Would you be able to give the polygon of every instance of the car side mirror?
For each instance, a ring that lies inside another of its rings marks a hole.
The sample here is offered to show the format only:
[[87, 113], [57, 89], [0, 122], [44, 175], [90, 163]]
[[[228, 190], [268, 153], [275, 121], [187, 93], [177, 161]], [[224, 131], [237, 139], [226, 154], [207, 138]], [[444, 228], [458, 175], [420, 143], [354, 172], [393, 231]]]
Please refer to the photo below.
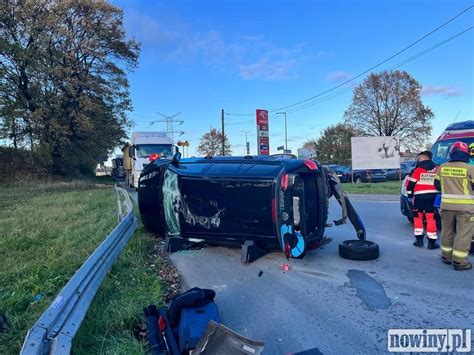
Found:
[[176, 164], [180, 161], [181, 157], [181, 153], [179, 151], [175, 153], [172, 159], [172, 164]]

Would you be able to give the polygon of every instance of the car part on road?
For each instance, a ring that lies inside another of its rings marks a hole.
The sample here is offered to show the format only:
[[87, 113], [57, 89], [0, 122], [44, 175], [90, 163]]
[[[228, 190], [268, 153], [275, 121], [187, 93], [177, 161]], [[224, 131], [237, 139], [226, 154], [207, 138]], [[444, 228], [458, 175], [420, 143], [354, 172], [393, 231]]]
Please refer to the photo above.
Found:
[[364, 240], [348, 240], [339, 244], [339, 255], [343, 258], [351, 260], [357, 260], [364, 261], [377, 259], [379, 256], [379, 246], [375, 243], [370, 241]]
[[259, 341], [253, 340], [245, 337], [235, 332], [221, 324], [211, 321], [208, 325], [204, 335], [192, 353], [196, 355], [205, 354], [223, 354], [246, 355], [250, 354], [255, 355], [261, 355], [264, 348], [264, 343]]
[[201, 289], [196, 287], [174, 297], [168, 308], [162, 307], [157, 311], [155, 305], [149, 305], [143, 309], [147, 318], [147, 330], [149, 347], [153, 355], [164, 354], [174, 355], [187, 354], [196, 347], [205, 333], [207, 325], [211, 321], [220, 323], [220, 319], [217, 305], [214, 303], [215, 291], [210, 289]]
[[166, 345], [158, 325], [159, 315], [158, 311], [155, 305], [149, 305], [144, 308], [144, 312], [146, 320], [147, 326], [147, 338], [149, 346], [150, 352], [153, 355], [165, 354]]
[[72, 341], [79, 328], [96, 293], [108, 271], [133, 234], [137, 226], [137, 221], [133, 212], [133, 207], [127, 192], [123, 189], [116, 186], [115, 191], [123, 198], [122, 202], [127, 214], [122, 215], [122, 207], [120, 203], [119, 213], [122, 217], [119, 223], [90, 256], [67, 283], [55, 299], [28, 332], [21, 351], [21, 355], [58, 354], [71, 354]]

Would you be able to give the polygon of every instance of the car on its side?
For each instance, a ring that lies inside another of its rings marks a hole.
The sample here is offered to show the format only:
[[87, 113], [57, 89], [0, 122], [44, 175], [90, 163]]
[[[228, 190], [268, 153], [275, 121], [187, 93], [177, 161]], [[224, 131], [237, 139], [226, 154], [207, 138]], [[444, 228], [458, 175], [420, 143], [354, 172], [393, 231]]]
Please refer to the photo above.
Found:
[[361, 259], [378, 257], [378, 245], [365, 241], [365, 227], [336, 179], [332, 179], [318, 162], [307, 159], [289, 159], [285, 157], [264, 157], [258, 156], [193, 158], [181, 159], [178, 152], [172, 159], [158, 159], [145, 166], [139, 180], [138, 199], [140, 215], [147, 230], [160, 236], [172, 239], [201, 239], [212, 244], [227, 244], [246, 245], [253, 243], [264, 250], [281, 249], [287, 257], [302, 258], [307, 251], [318, 248], [321, 244], [327, 224], [329, 199], [333, 194], [343, 207], [343, 219], [337, 223], [344, 223], [347, 216], [356, 229], [357, 243], [341, 246], [353, 256], [359, 251], [363, 254]]
[[382, 169], [367, 169], [363, 170], [352, 170], [351, 174], [352, 174], [351, 182], [358, 183], [381, 182], [385, 182], [386, 180], [386, 174], [384, 170]]

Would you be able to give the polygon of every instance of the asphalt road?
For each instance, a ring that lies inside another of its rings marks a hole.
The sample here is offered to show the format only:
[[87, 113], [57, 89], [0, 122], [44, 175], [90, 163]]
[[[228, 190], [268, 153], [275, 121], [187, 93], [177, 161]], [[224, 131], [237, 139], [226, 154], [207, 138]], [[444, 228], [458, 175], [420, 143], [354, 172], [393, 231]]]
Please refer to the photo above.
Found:
[[[398, 201], [376, 200], [367, 200], [363, 197], [355, 196], [354, 204], [366, 224], [368, 239], [379, 243], [381, 250], [380, 259], [372, 261], [350, 261], [338, 257], [337, 246], [340, 241], [355, 238], [351, 225], [329, 228], [325, 234], [334, 240], [322, 249], [308, 253], [303, 260], [291, 259], [289, 271], [283, 272], [281, 263], [288, 263], [282, 253], [276, 252], [267, 255], [247, 266], [240, 263], [240, 250], [221, 247], [211, 247], [200, 250], [182, 251], [170, 256], [179, 271], [185, 288], [192, 287], [212, 288], [217, 292], [216, 301], [219, 306], [222, 322], [232, 329], [248, 337], [265, 341], [265, 354], [284, 354], [312, 349], [325, 354], [362, 354], [387, 352], [387, 329], [392, 328], [474, 328], [474, 271], [456, 272], [449, 266], [441, 263], [439, 250], [418, 249], [411, 245], [413, 239], [410, 225], [400, 213]], [[338, 218], [340, 213], [336, 203], [332, 200], [331, 219]]]

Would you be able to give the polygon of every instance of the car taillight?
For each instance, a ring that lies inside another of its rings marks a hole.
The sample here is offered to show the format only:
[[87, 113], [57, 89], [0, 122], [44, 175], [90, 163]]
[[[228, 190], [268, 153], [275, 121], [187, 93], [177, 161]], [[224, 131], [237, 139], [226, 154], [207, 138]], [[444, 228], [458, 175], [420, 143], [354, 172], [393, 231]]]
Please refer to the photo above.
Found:
[[156, 153], [153, 153], [149, 155], [148, 160], [151, 162], [156, 161], [154, 160], [160, 159], [160, 154]]
[[281, 186], [283, 191], [287, 191], [286, 190], [288, 187], [288, 174], [284, 173], [281, 178]]
[[277, 218], [276, 213], [276, 200], [274, 197], [272, 200], [272, 219], [273, 223], [276, 223]]
[[305, 159], [304, 162], [305, 166], [309, 168], [311, 170], [316, 170], [318, 169], [317, 164], [313, 161], [309, 159]]

